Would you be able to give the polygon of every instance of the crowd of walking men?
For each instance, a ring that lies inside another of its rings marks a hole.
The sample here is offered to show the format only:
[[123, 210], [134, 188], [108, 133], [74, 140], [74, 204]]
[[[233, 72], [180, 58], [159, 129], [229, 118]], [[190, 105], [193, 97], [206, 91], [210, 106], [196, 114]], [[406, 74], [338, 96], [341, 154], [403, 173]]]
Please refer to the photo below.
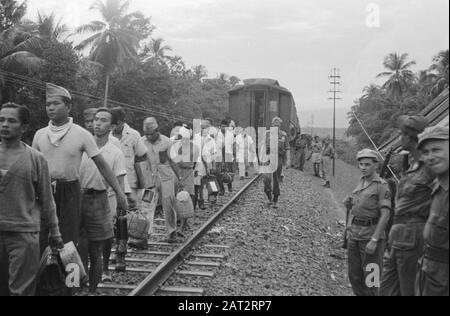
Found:
[[[196, 134], [180, 121], [168, 137], [161, 134], [157, 120], [151, 117], [143, 121], [143, 137], [125, 122], [125, 111], [121, 108], [86, 109], [84, 119], [85, 129], [76, 124], [69, 115], [72, 109], [72, 97], [66, 89], [48, 83], [46, 98], [46, 110], [50, 121], [47, 127], [37, 131], [31, 147], [20, 141], [30, 122], [30, 112], [26, 107], [11, 103], [4, 104], [0, 111], [0, 295], [36, 295], [41, 256], [47, 248], [56, 251], [72, 241], [77, 247], [88, 275], [89, 292], [94, 295], [100, 282], [113, 281], [109, 272], [111, 252], [115, 248], [115, 269], [120, 272], [126, 271], [127, 237], [121, 236], [120, 225], [130, 209], [140, 209], [149, 218], [151, 235], [154, 212], [158, 199], [162, 207], [169, 243], [180, 241], [193, 214], [180, 212], [176, 206], [177, 192], [188, 192], [195, 208], [205, 209], [205, 198], [214, 203], [216, 196], [225, 194], [225, 184], [232, 191], [234, 172], [242, 179], [263, 166], [259, 164], [256, 152], [256, 140], [229, 120], [222, 121], [220, 127], [214, 129], [212, 119], [201, 120], [201, 133]], [[417, 116], [401, 117], [402, 146], [411, 156], [409, 169], [403, 173], [396, 195], [394, 222], [389, 234], [385, 234], [392, 207], [392, 195], [387, 182], [377, 174], [380, 159], [375, 151], [362, 150], [357, 156], [362, 174], [361, 182], [346, 203], [352, 210], [348, 228], [348, 260], [350, 281], [356, 295], [448, 295], [448, 127], [427, 127], [426, 119]], [[275, 116], [271, 125], [278, 128], [278, 164], [273, 173], [264, 173], [264, 191], [272, 208], [277, 208], [284, 168], [290, 166], [303, 170], [306, 160], [312, 160], [316, 176], [324, 178], [326, 188], [330, 184], [326, 176], [327, 165], [335, 153], [329, 141], [300, 134], [290, 140], [287, 133], [281, 130], [282, 120]], [[380, 267], [382, 284], [374, 285], [368, 281], [373, 271], [367, 267]], [[144, 179], [141, 164], [149, 166], [150, 175]], [[233, 146], [225, 146], [230, 129]], [[212, 178], [218, 187], [215, 192], [207, 180]], [[179, 158], [188, 151], [190, 157]], [[265, 149], [270, 153], [270, 141]]]
[[[359, 296], [449, 296], [449, 197], [448, 193], [449, 179], [449, 128], [439, 126], [429, 127], [426, 119], [421, 116], [400, 116], [398, 128], [402, 131], [401, 141], [402, 149], [409, 154], [408, 166], [401, 175], [394, 199], [387, 181], [378, 174], [380, 158], [376, 151], [368, 149], [359, 152], [357, 157], [362, 175], [361, 181], [351, 196], [345, 202], [351, 214], [347, 230], [348, 272], [354, 293]], [[392, 226], [389, 230], [390, 219]]]
[[[152, 233], [154, 212], [158, 201], [163, 211], [167, 233], [167, 242], [174, 243], [185, 237], [184, 231], [192, 214], [185, 214], [176, 209], [175, 200], [179, 191], [188, 192], [195, 208], [205, 209], [205, 199], [214, 204], [217, 195], [225, 195], [225, 184], [232, 193], [234, 173], [238, 173], [241, 180], [249, 176], [249, 171], [258, 172], [255, 140], [231, 120], [223, 120], [219, 128], [213, 128], [212, 119], [201, 120], [201, 133], [194, 135], [192, 129], [182, 123], [176, 123], [170, 138], [161, 134], [157, 120], [151, 117], [144, 120], [143, 127], [144, 137], [125, 122], [125, 111], [121, 108], [93, 108], [84, 110], [84, 128], [74, 123], [69, 115], [72, 109], [72, 97], [66, 89], [52, 84], [46, 84], [46, 110], [49, 120], [48, 126], [37, 131], [30, 147], [21, 140], [30, 122], [30, 113], [27, 107], [11, 103], [3, 104], [0, 113], [0, 295], [35, 295], [39, 279], [40, 259], [46, 251], [55, 253], [64, 248], [65, 244], [72, 242], [77, 248], [88, 276], [84, 281], [89, 287], [89, 293], [95, 294], [100, 282], [112, 282], [109, 271], [111, 252], [114, 247], [115, 270], [121, 272], [126, 270], [127, 237], [121, 236], [121, 224], [130, 209], [141, 209], [150, 222], [149, 234]], [[264, 190], [275, 208], [280, 193], [279, 178], [288, 149], [288, 135], [280, 130], [281, 147], [279, 169], [273, 174], [266, 176]], [[227, 134], [225, 130], [232, 131], [232, 147], [217, 145], [219, 137], [224, 145]], [[148, 166], [151, 174], [143, 180], [143, 171], [137, 166], [142, 162]], [[217, 192], [207, 186], [207, 180], [212, 178], [217, 185]], [[275, 117], [273, 126], [281, 126], [282, 120]], [[187, 145], [190, 158], [181, 157]], [[201, 137], [200, 148], [196, 145]]]

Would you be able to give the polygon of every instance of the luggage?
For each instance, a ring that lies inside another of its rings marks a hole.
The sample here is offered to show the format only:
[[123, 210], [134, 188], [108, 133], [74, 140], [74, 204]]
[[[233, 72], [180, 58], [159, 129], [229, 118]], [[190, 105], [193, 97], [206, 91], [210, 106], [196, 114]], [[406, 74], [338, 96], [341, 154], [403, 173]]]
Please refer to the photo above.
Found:
[[135, 166], [135, 170], [137, 175], [138, 185], [138, 189], [145, 189], [150, 188], [155, 186], [153, 174], [150, 164], [146, 158], [145, 160], [141, 161], [136, 161]]
[[204, 177], [205, 187], [208, 193], [208, 201], [212, 203], [215, 203], [217, 200], [217, 196], [220, 190], [219, 187], [219, 185], [216, 178], [214, 176], [210, 176], [210, 177]]
[[127, 217], [128, 225], [129, 245], [139, 248], [146, 248], [148, 240], [148, 233], [150, 224], [146, 216], [139, 210], [135, 210], [137, 211], [132, 211], [128, 213]]
[[230, 173], [223, 173], [222, 175], [222, 179], [224, 184], [232, 184], [234, 180], [234, 175]]
[[153, 189], [148, 189], [144, 191], [143, 199], [142, 200], [142, 213], [147, 219], [149, 223], [149, 227], [148, 232], [149, 235], [153, 234], [153, 230], [155, 213], [159, 200], [159, 194], [156, 188], [151, 188]]
[[180, 219], [184, 219], [191, 218], [195, 216], [193, 203], [191, 197], [187, 191], [181, 191], [177, 194], [176, 198], [176, 202], [175, 200], [176, 205], [177, 217]]
[[40, 266], [37, 278], [36, 296], [71, 296], [71, 290], [66, 285], [66, 274], [64, 266], [58, 253], [54, 253], [48, 246], [43, 254], [40, 262]]
[[78, 266], [80, 269], [80, 280], [87, 278], [87, 274], [84, 268], [84, 266], [77, 250], [74, 243], [72, 242], [68, 242], [70, 243], [65, 244], [64, 248], [59, 252], [59, 255], [62, 263], [65, 269], [69, 264], [74, 264]]

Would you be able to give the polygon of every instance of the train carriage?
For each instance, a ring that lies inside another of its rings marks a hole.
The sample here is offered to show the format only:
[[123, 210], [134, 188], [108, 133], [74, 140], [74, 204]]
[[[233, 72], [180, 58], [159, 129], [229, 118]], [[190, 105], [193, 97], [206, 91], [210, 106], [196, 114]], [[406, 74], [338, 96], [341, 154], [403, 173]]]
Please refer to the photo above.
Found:
[[239, 127], [254, 127], [257, 131], [259, 127], [263, 127], [270, 128], [273, 117], [279, 116], [283, 121], [282, 129], [289, 133], [292, 137], [300, 130], [300, 126], [295, 103], [291, 92], [279, 84], [278, 81], [270, 79], [250, 79], [244, 80], [244, 84], [235, 87], [229, 91], [229, 114]]

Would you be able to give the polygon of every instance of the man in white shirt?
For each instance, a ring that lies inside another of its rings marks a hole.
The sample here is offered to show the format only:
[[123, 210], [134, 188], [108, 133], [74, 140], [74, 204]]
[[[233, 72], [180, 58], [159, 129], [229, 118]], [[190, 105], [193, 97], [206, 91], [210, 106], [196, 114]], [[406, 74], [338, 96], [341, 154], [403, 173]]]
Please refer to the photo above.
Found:
[[[140, 208], [144, 189], [139, 187], [138, 177], [135, 168], [135, 163], [137, 160], [141, 161], [146, 159], [146, 155], [147, 151], [141, 139], [141, 136], [139, 132], [133, 129], [127, 124], [125, 122], [125, 113], [124, 109], [120, 107], [118, 107], [111, 109], [117, 117], [117, 124], [114, 128], [112, 134], [115, 137], [120, 141], [122, 151], [125, 157], [125, 163], [130, 191], [129, 197], [136, 207]], [[127, 184], [125, 186], [126, 193], [128, 192]]]
[[[118, 208], [124, 211], [128, 208], [126, 198], [119, 185], [112, 171], [103, 157], [100, 153], [92, 135], [87, 131], [78, 125], [73, 123], [73, 119], [69, 117], [72, 106], [72, 100], [69, 92], [65, 89], [52, 84], [48, 84], [46, 93], [47, 99], [46, 109], [50, 120], [49, 126], [38, 131], [33, 139], [33, 148], [41, 152], [48, 161], [54, 191], [54, 195], [61, 234], [65, 243], [72, 241], [78, 245], [81, 214], [81, 192], [79, 180], [79, 173], [82, 157], [85, 152], [93, 160], [100, 172], [117, 194]], [[41, 252], [45, 249], [47, 244], [46, 240], [41, 240]], [[43, 230], [45, 236], [46, 230]]]
[[152, 171], [155, 176], [155, 181], [161, 196], [166, 226], [168, 233], [168, 238], [167, 240], [170, 244], [176, 242], [177, 234], [177, 215], [175, 207], [175, 176], [180, 182], [182, 179], [178, 172], [178, 165], [170, 159], [170, 153], [172, 142], [168, 137], [160, 134], [158, 124], [155, 118], [149, 117], [144, 122], [144, 130], [145, 136], [142, 140], [147, 149], [148, 156], [150, 160]]
[[[82, 219], [81, 224], [82, 236], [82, 240], [87, 242], [87, 247], [83, 247], [84, 251], [80, 251], [87, 272], [88, 255], [90, 260], [89, 280], [90, 292], [95, 293], [99, 284], [102, 271], [102, 251], [103, 253], [103, 270], [106, 280], [109, 264], [109, 258], [111, 254], [111, 249], [113, 234], [113, 216], [118, 216], [124, 214], [118, 214], [115, 207], [116, 203], [116, 196], [99, 172], [94, 162], [85, 154], [83, 157], [80, 170], [80, 180], [82, 192]], [[117, 120], [112, 111], [106, 108], [100, 108], [95, 115], [93, 129], [96, 143], [99, 148], [101, 153], [115, 175], [122, 189], [126, 173], [123, 153], [110, 140], [109, 136], [112, 129], [112, 124], [115, 124]], [[126, 264], [120, 260], [116, 260], [120, 264]], [[119, 258], [120, 254], [116, 256]]]

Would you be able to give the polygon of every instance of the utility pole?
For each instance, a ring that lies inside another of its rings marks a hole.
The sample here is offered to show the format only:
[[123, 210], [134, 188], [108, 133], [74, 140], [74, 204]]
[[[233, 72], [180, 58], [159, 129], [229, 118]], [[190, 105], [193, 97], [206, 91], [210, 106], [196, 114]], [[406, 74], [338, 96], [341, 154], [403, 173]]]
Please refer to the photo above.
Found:
[[[329, 77], [330, 83], [332, 86], [332, 90], [328, 92], [332, 94], [332, 97], [328, 99], [333, 101], [333, 148], [335, 151], [336, 147], [336, 101], [342, 99], [337, 96], [337, 94], [342, 93], [339, 89], [340, 84], [341, 86], [341, 81], [340, 70], [337, 68], [333, 68], [330, 76]], [[333, 161], [333, 178], [335, 175], [335, 156], [334, 154]]]

